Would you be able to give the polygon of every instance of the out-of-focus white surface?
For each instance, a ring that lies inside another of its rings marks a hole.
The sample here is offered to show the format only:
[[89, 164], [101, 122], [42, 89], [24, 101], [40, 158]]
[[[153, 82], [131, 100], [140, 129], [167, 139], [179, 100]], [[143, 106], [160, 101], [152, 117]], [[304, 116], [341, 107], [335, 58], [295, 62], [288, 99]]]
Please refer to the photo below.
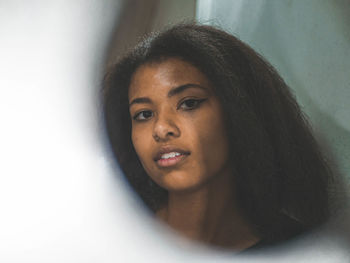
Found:
[[244, 262], [291, 262], [297, 257], [304, 263], [311, 259], [320, 261], [325, 258], [339, 260], [330, 262], [343, 262], [347, 255], [336, 239], [318, 239], [320, 244], [317, 248], [297, 250], [291, 248], [281, 255], [275, 254], [239, 258], [231, 253], [216, 253], [194, 247], [162, 230], [142, 209], [120, 177], [101, 136], [102, 131], [99, 113], [98, 98], [106, 50], [120, 9], [120, 2], [112, 0], [34, 1], [1, 1], [0, 6], [0, 182], [0, 262], [66, 262]]

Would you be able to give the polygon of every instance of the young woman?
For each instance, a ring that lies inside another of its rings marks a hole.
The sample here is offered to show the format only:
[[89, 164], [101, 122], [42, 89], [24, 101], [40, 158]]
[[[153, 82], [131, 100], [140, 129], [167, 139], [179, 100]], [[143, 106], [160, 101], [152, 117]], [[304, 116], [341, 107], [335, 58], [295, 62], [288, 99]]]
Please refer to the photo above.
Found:
[[176, 26], [156, 35], [146, 38], [111, 69], [105, 80], [104, 100], [106, 125], [111, 144], [119, 164], [130, 183], [145, 203], [157, 216], [171, 227], [191, 239], [215, 246], [240, 250], [279, 243], [292, 238], [325, 222], [328, 217], [328, 185], [331, 174], [306, 121], [289, 89], [273, 67], [252, 49], [233, 36], [214, 27], [192, 24]]

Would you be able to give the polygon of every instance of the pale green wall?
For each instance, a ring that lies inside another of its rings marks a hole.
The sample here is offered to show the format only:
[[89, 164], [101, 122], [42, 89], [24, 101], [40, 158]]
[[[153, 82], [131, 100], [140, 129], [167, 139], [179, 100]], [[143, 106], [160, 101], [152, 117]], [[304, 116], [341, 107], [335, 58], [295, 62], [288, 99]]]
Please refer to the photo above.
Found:
[[197, 19], [202, 22], [220, 26], [224, 29], [229, 31], [250, 45], [274, 65], [294, 92], [304, 111], [309, 117], [318, 139], [330, 157], [337, 173], [344, 175], [348, 183], [350, 179], [350, 3], [346, 0], [334, 0], [330, 1], [314, 0], [225, 0], [197, 0]]

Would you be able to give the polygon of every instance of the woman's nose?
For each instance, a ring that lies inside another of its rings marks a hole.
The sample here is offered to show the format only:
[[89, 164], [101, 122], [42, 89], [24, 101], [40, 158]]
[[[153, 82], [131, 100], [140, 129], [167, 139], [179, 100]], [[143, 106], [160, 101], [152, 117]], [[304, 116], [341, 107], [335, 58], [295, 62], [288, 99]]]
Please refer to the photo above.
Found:
[[153, 138], [157, 141], [165, 141], [170, 139], [173, 137], [175, 138], [180, 136], [180, 130], [173, 119], [169, 116], [159, 116], [156, 120], [155, 125], [154, 123]]

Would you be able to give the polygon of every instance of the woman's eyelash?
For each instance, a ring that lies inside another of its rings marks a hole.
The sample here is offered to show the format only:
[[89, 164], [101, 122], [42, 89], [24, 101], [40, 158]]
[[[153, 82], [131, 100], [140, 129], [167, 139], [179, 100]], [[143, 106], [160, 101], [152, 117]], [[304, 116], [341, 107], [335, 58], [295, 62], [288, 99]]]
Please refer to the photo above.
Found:
[[200, 104], [206, 100], [207, 99], [197, 99], [189, 98], [191, 99], [186, 99], [181, 102], [178, 107], [178, 109], [183, 108], [181, 109], [188, 110], [192, 110], [197, 108]]
[[142, 111], [141, 111], [137, 113], [133, 116], [133, 119], [137, 121], [144, 121], [152, 117], [153, 115], [152, 111], [146, 110]]

